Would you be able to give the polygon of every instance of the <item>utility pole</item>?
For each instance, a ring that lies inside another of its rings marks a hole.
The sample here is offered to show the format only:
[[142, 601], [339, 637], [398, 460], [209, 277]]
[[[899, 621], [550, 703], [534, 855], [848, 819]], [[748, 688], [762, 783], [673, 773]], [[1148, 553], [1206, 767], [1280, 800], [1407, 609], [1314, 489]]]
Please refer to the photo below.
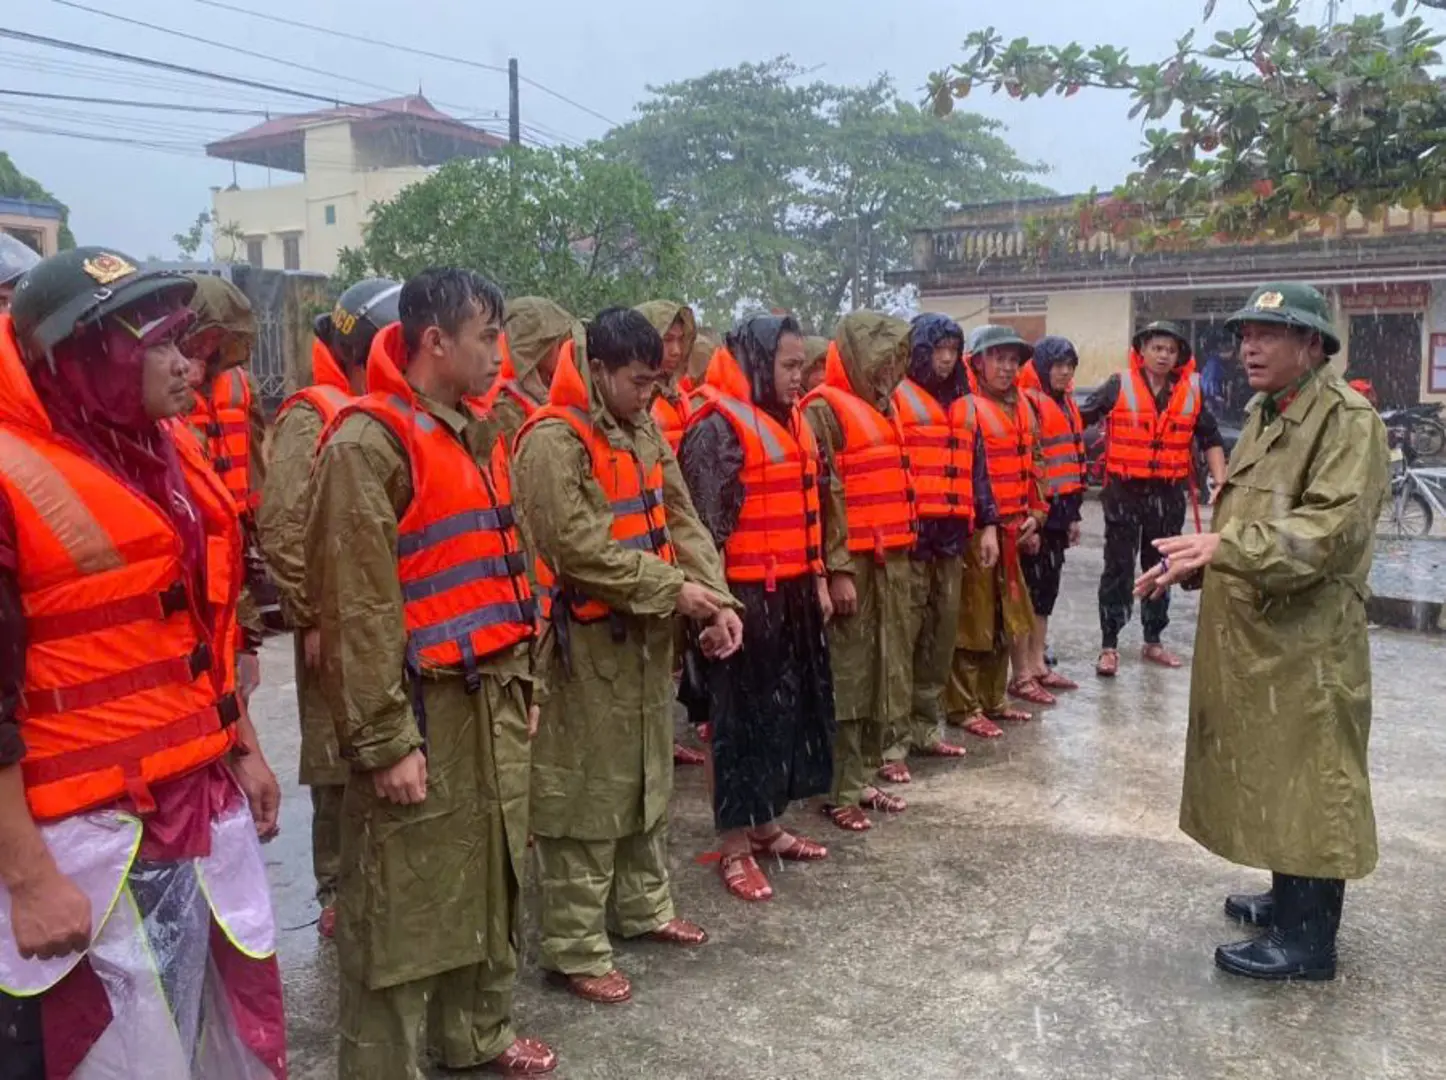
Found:
[[1338, 0], [1328, 0], [1327, 7], [1327, 27], [1332, 29], [1335, 25], [1337, 20], [1339, 3]]
[[516, 58], [510, 58], [508, 65], [509, 95], [509, 141], [512, 146], [520, 146], [521, 140], [519, 74], [518, 62]]

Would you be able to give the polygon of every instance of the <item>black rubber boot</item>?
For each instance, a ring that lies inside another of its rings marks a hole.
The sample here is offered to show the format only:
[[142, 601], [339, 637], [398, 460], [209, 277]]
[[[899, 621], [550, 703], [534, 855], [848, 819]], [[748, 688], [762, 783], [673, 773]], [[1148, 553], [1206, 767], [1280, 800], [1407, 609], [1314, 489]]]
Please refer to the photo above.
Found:
[[1334, 979], [1336, 972], [1336, 940], [1343, 902], [1344, 882], [1339, 880], [1297, 877], [1277, 874], [1273, 886], [1274, 908], [1272, 925], [1267, 933], [1253, 940], [1218, 948], [1215, 957], [1217, 966], [1228, 973], [1261, 980], [1289, 980], [1322, 981]]
[[1227, 916], [1245, 924], [1267, 929], [1272, 925], [1274, 906], [1274, 894], [1272, 890], [1257, 894], [1231, 894], [1225, 899], [1224, 909]]

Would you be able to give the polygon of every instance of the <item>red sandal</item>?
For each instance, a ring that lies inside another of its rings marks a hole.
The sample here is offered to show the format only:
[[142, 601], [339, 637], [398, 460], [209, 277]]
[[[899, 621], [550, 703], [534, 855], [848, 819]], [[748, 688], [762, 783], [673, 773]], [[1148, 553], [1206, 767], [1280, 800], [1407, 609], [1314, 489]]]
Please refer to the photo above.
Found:
[[983, 714], [975, 714], [960, 725], [967, 733], [983, 739], [995, 739], [1004, 736], [1004, 730]]
[[708, 934], [702, 927], [683, 919], [675, 918], [643, 936], [647, 939], [655, 942], [690, 947], [701, 946], [708, 941]]
[[1169, 669], [1177, 669], [1183, 667], [1183, 661], [1159, 643], [1152, 643], [1144, 646], [1142, 653], [1142, 657], [1145, 662]]
[[333, 903], [323, 908], [318, 919], [318, 932], [323, 939], [330, 940], [335, 937], [336, 909]]
[[887, 782], [899, 784], [907, 784], [911, 783], [912, 778], [906, 763], [902, 761], [885, 763], [877, 772], [878, 777]]
[[857, 832], [864, 832], [872, 829], [872, 822], [867, 815], [859, 807], [839, 806], [824, 806], [821, 811], [835, 826], [846, 831]]
[[1119, 654], [1117, 649], [1102, 649], [1097, 661], [1096, 672], [1099, 677], [1112, 678], [1116, 676], [1119, 668]]
[[631, 1000], [631, 985], [626, 976], [616, 969], [601, 976], [573, 975], [557, 972], [549, 972], [548, 981], [564, 988], [581, 999], [598, 1004], [621, 1004]]
[[802, 862], [811, 862], [823, 860], [828, 857], [828, 850], [824, 845], [807, 838], [781, 830], [770, 836], [761, 837], [751, 833], [749, 837], [755, 855], [772, 857], [783, 861]]
[[705, 763], [706, 757], [702, 752], [691, 748], [675, 741], [673, 749], [673, 757], [675, 765], [688, 766], [700, 766]]
[[1057, 699], [1041, 687], [1038, 681], [1033, 677], [1024, 679], [1018, 680], [1008, 686], [1008, 693], [1012, 696], [1036, 705], [1047, 707], [1057, 704]]
[[875, 787], [868, 787], [859, 801], [860, 807], [890, 814], [896, 814], [904, 812], [907, 808], [906, 800], [899, 797], [888, 794]]
[[1036, 719], [1034, 715], [1026, 711], [1008, 708], [996, 709], [992, 714], [993, 719], [1007, 723], [1021, 724], [1030, 722]]
[[772, 888], [752, 854], [740, 853], [724, 853], [719, 861], [720, 874], [727, 890], [738, 899], [748, 902], [768, 901], [773, 895]]
[[961, 758], [967, 756], [967, 749], [941, 739], [928, 746], [917, 751], [924, 756], [942, 758]]
[[482, 1067], [483, 1071], [514, 1078], [549, 1074], [555, 1070], [558, 1064], [557, 1054], [546, 1044], [536, 1039], [518, 1037], [501, 1055]]
[[1049, 690], [1068, 691], [1074, 691], [1079, 689], [1079, 684], [1055, 671], [1050, 671], [1036, 679], [1039, 685]]

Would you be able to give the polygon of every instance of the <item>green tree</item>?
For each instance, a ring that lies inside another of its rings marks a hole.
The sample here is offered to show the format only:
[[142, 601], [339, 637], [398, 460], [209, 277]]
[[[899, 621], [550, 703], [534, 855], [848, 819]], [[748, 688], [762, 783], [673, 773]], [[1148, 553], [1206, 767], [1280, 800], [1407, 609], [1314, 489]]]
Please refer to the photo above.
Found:
[[627, 164], [607, 160], [592, 150], [545, 150], [518, 148], [482, 159], [451, 162], [387, 203], [375, 206], [361, 247], [341, 252], [339, 277], [344, 285], [372, 273], [404, 278], [431, 264], [467, 266], [493, 278], [511, 295], [544, 294], [582, 317], [610, 304], [632, 305], [657, 296], [688, 296], [688, 263], [682, 230], [673, 212], [661, 206], [640, 172]]
[[[1088, 232], [1103, 225], [1147, 248], [1293, 232], [1307, 219], [1357, 208], [1367, 215], [1384, 206], [1446, 206], [1446, 82], [1440, 73], [1442, 35], [1433, 33], [1409, 0], [1393, 3], [1394, 22], [1383, 12], [1324, 27], [1302, 20], [1299, 0], [1254, 4], [1255, 20], [1243, 28], [1217, 31], [1208, 45], [1199, 46], [1193, 29], [1180, 38], [1173, 53], [1154, 63], [1136, 64], [1114, 46], [1041, 46], [1022, 38], [1007, 42], [991, 27], [968, 36], [963, 61], [932, 76], [929, 90], [935, 111], [944, 116], [975, 87], [1022, 99], [1054, 93], [1068, 98], [1086, 86], [1124, 92], [1133, 99], [1129, 116], [1169, 125], [1147, 127], [1139, 167], [1110, 199], [1081, 206], [1080, 230]], [[1428, 7], [1446, 8], [1446, 0], [1420, 0]], [[1203, 15], [1208, 22], [1216, 4], [1209, 0]]]
[[[195, 220], [185, 231], [174, 234], [172, 238], [183, 261], [198, 259], [203, 248], [210, 246], [212, 259], [223, 262], [235, 262], [245, 237], [239, 225], [233, 222], [222, 223], [214, 210], [200, 212]], [[229, 241], [228, 250], [223, 253], [219, 242], [223, 240]]]
[[887, 76], [859, 88], [805, 81], [806, 73], [785, 56], [650, 89], [638, 119], [608, 134], [604, 150], [639, 167], [666, 204], [681, 214], [697, 270], [697, 298], [710, 317], [726, 322], [741, 305], [787, 307], [813, 328], [828, 331], [843, 306], [874, 306], [889, 294], [888, 273], [910, 266], [910, 231], [936, 222], [958, 205], [1047, 192], [1027, 179], [1043, 169], [1019, 160], [1001, 137], [999, 124], [975, 115], [957, 114], [942, 122], [899, 98]]
[[76, 247], [74, 236], [69, 227], [69, 208], [57, 199], [39, 183], [19, 170], [7, 153], [0, 151], [0, 196], [54, 204], [61, 209], [61, 224], [59, 232], [59, 245], [61, 250]]

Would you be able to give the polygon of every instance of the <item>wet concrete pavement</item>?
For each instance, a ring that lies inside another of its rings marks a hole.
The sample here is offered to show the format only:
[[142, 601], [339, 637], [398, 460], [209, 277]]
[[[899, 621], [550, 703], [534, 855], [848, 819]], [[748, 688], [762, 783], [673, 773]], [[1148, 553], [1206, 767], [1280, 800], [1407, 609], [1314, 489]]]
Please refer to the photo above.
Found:
[[[531, 920], [515, 1006], [519, 1027], [557, 1047], [565, 1080], [755, 1080], [1018, 1078], [1410, 1078], [1446, 1077], [1446, 733], [1439, 716], [1446, 680], [1439, 639], [1386, 630], [1374, 631], [1376, 724], [1372, 760], [1383, 860], [1374, 877], [1348, 887], [1339, 980], [1331, 985], [1268, 986], [1231, 979], [1212, 967], [1212, 948], [1243, 935], [1219, 910], [1225, 891], [1265, 885], [1265, 875], [1231, 866], [1196, 847], [1175, 828], [1189, 675], [1141, 666], [1137, 621], [1124, 634], [1120, 678], [1102, 683], [1091, 674], [1098, 638], [1094, 600], [1100, 565], [1097, 527], [1070, 558], [1053, 640], [1062, 664], [1085, 688], [994, 744], [968, 739], [970, 756], [959, 764], [920, 763], [907, 789], [910, 810], [861, 837], [847, 836], [800, 808], [790, 823], [831, 845], [832, 858], [814, 866], [767, 867], [777, 894], [769, 904], [745, 905], [724, 894], [713, 867], [694, 862], [713, 842], [701, 770], [680, 770], [671, 831], [672, 873], [680, 912], [707, 925], [714, 941], [696, 952], [622, 943], [618, 962], [634, 979], [635, 1001], [614, 1009], [588, 1005], [545, 986], [535, 961], [535, 921]], [[312, 926], [308, 796], [293, 784], [296, 743], [289, 643], [272, 641], [264, 657], [265, 684], [253, 703], [264, 740], [286, 788], [282, 837], [268, 849], [280, 920], [295, 1078], [334, 1077], [334, 959]], [[1177, 594], [1167, 641], [1188, 654], [1195, 613], [1194, 598]]]

